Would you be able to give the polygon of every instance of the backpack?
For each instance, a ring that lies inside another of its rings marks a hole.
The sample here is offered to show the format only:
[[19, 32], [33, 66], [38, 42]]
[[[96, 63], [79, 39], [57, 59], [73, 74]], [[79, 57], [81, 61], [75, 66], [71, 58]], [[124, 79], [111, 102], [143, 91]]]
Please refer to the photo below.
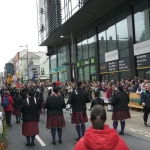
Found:
[[8, 108], [9, 105], [9, 101], [7, 96], [5, 96], [3, 101], [1, 105], [2, 105], [3, 108]]

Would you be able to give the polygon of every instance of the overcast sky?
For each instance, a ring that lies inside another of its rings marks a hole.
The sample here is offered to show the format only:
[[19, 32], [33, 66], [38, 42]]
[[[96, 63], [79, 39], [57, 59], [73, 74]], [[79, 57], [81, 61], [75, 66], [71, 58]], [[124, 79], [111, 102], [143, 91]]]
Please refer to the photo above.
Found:
[[37, 21], [37, 15], [36, 0], [0, 0], [0, 7], [1, 5], [0, 12], [0, 21], [1, 19], [0, 28], [1, 29], [0, 34], [0, 72], [4, 72], [4, 66], [9, 60], [15, 56], [17, 52], [19, 52], [26, 48], [20, 47], [19, 46], [21, 45], [26, 46], [24, 45], [28, 44], [28, 50], [31, 51], [45, 51], [45, 47], [39, 47], [38, 44], [38, 40]]

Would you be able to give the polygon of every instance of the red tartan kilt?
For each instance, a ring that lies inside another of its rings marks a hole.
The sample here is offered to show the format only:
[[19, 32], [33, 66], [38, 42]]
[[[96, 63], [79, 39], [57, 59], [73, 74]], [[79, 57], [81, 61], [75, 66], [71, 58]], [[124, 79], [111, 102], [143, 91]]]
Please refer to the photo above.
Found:
[[42, 108], [44, 108], [45, 104], [46, 103], [42, 102]]
[[48, 129], [57, 128], [61, 128], [66, 126], [64, 118], [64, 116], [51, 116], [47, 117], [47, 123], [46, 128]]
[[22, 135], [27, 136], [34, 136], [39, 134], [39, 131], [38, 122], [24, 122], [22, 125]]
[[13, 115], [17, 116], [21, 116], [21, 113], [19, 109], [13, 108]]
[[112, 116], [112, 120], [124, 120], [130, 118], [131, 118], [131, 116], [129, 110], [125, 111], [119, 111], [113, 112]]
[[88, 118], [86, 114], [83, 113], [85, 112], [74, 112], [72, 113], [71, 122], [73, 124], [83, 124], [87, 122], [88, 122]]

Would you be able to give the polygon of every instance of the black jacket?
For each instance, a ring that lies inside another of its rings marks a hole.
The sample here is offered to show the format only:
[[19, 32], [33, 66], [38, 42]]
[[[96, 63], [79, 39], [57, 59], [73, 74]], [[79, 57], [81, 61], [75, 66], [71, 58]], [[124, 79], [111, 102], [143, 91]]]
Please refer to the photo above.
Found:
[[20, 109], [21, 105], [23, 101], [22, 97], [20, 96], [16, 96], [12, 99], [14, 99], [14, 106], [13, 107], [17, 109]]
[[88, 93], [83, 89], [79, 88], [75, 90], [71, 93], [71, 94], [69, 98], [68, 103], [72, 105], [72, 108], [73, 112], [79, 112], [86, 111], [86, 103], [89, 103], [90, 101]]
[[53, 95], [54, 96], [49, 96], [46, 101], [44, 108], [47, 109], [47, 116], [52, 116], [61, 115], [59, 116], [63, 115], [63, 110], [61, 109], [66, 108], [66, 106], [64, 100], [61, 96]]
[[127, 93], [123, 92], [118, 92], [114, 98], [113, 96], [111, 103], [113, 106], [113, 111], [115, 112], [116, 111], [129, 110], [128, 106], [129, 100], [130, 102], [129, 95]]
[[34, 99], [35, 98], [29, 98], [29, 106], [27, 103], [27, 99], [26, 99], [23, 101], [20, 109], [20, 110], [22, 114], [23, 112], [22, 117], [23, 122], [31, 122], [38, 121], [38, 111], [39, 111], [41, 107], [39, 102], [40, 101], [36, 100], [36, 105]]
[[91, 103], [91, 110], [92, 108], [93, 107], [96, 105], [102, 105], [104, 108], [104, 100], [100, 98], [98, 98], [94, 99]]

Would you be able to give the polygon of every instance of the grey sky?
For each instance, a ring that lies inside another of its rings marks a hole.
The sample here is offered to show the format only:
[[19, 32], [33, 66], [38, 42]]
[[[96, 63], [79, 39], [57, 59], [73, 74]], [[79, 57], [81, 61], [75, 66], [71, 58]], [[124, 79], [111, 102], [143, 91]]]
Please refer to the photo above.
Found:
[[39, 47], [38, 45], [38, 41], [37, 22], [37, 15], [36, 4], [36, 0], [0, 0], [0, 7], [1, 5], [0, 13], [0, 17], [1, 21], [0, 26], [1, 31], [0, 34], [0, 72], [4, 72], [4, 65], [12, 58], [16, 55], [16, 53], [24, 49], [26, 49], [22, 47], [22, 48], [18, 47], [21, 45], [25, 46], [27, 43], [29, 51], [45, 51], [45, 47]]

